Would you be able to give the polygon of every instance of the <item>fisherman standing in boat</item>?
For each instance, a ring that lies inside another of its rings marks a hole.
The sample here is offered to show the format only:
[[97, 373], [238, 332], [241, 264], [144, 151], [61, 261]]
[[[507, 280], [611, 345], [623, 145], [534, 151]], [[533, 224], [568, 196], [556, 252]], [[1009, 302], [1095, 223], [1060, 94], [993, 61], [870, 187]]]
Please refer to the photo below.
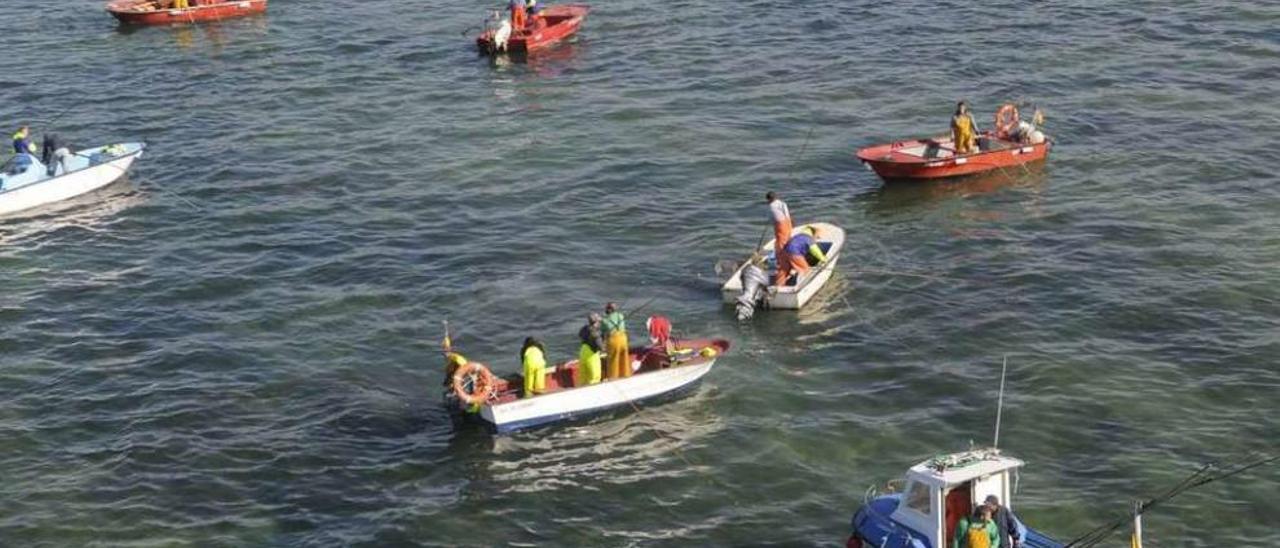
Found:
[[606, 348], [601, 332], [602, 317], [597, 313], [589, 313], [587, 324], [580, 329], [579, 336], [581, 343], [579, 351], [579, 363], [575, 385], [580, 386], [595, 384], [601, 382], [602, 370], [602, 356]]
[[521, 357], [523, 365], [524, 387], [524, 397], [528, 398], [545, 392], [546, 370], [545, 347], [541, 342], [532, 337], [526, 337], [521, 352]]
[[1017, 548], [1021, 541], [1016, 520], [1011, 510], [999, 504], [999, 498], [995, 495], [988, 495], [985, 499], [984, 504], [991, 512], [992, 517], [997, 526], [1000, 538], [1000, 546], [1008, 548]]
[[970, 112], [966, 102], [962, 100], [958, 102], [955, 114], [951, 121], [952, 141], [957, 155], [968, 154], [975, 151], [976, 143], [977, 126]]
[[957, 525], [951, 548], [1000, 548], [1000, 540], [998, 527], [991, 518], [991, 509], [983, 504], [974, 509], [972, 517], [961, 518]]
[[675, 353], [675, 346], [671, 339], [672, 326], [670, 320], [664, 316], [656, 315], [650, 317], [645, 321], [649, 337], [650, 347], [645, 354], [643, 361], [645, 366], [644, 370], [655, 369], [664, 369], [670, 367]]
[[527, 6], [528, 20], [527, 25], [529, 32], [536, 32], [546, 27], [547, 22], [541, 15], [543, 8], [538, 2], [538, 0], [527, 0]]
[[775, 279], [775, 288], [784, 286], [792, 273], [801, 276], [810, 269], [810, 256], [819, 266], [827, 260], [825, 254], [817, 242], [818, 230], [812, 226], [805, 226], [787, 242], [778, 261], [778, 267]]
[[515, 31], [523, 31], [526, 25], [526, 0], [509, 0], [508, 10], [512, 12], [512, 26]]
[[782, 264], [783, 248], [790, 239], [793, 226], [788, 206], [776, 193], [771, 191], [766, 193], [766, 202], [769, 208], [771, 219], [773, 223], [775, 236], [774, 240], [775, 246], [775, 260], [779, 266]]
[[29, 127], [25, 125], [19, 128], [12, 136], [12, 143], [15, 154], [35, 154], [38, 148], [30, 141], [29, 134]]
[[607, 364], [606, 379], [612, 379], [626, 378], [632, 376], [625, 319], [616, 302], [609, 302], [605, 309], [606, 314], [602, 322], [602, 331], [606, 342]]

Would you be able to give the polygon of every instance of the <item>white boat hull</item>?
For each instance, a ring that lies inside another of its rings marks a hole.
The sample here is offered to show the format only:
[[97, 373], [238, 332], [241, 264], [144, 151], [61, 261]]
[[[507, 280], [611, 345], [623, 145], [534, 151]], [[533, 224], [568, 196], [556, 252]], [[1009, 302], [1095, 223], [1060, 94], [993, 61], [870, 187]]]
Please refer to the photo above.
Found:
[[637, 374], [627, 378], [606, 381], [593, 385], [483, 407], [480, 412], [481, 419], [492, 424], [499, 434], [602, 412], [665, 396], [673, 396], [696, 387], [717, 361], [713, 359], [703, 363], [693, 364]]
[[[765, 302], [767, 308], [788, 309], [800, 309], [812, 299], [829, 280], [838, 262], [845, 238], [843, 229], [828, 223], [810, 223], [810, 225], [796, 226], [795, 231], [805, 226], [816, 226], [821, 236], [818, 241], [830, 241], [832, 245], [827, 253], [828, 261], [820, 267], [811, 268], [794, 286], [786, 286], [773, 290], [774, 285], [766, 295]], [[745, 266], [745, 262], [722, 287], [722, 300], [727, 304], [734, 304], [742, 291], [741, 273]], [[764, 256], [772, 256], [774, 249], [774, 240], [770, 239], [759, 250]], [[769, 272], [770, 280], [774, 272]]]
[[10, 189], [0, 190], [0, 217], [67, 200], [100, 189], [118, 180], [125, 175], [132, 163], [142, 155], [142, 148], [135, 151], [96, 165], [44, 180]]

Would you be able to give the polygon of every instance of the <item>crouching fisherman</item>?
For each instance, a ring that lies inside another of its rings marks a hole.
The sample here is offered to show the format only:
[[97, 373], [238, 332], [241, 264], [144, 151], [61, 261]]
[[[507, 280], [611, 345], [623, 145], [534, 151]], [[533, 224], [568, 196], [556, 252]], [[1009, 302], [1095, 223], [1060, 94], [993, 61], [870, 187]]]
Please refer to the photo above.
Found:
[[779, 287], [785, 285], [792, 273], [796, 275], [797, 279], [810, 269], [810, 258], [817, 266], [827, 261], [825, 254], [817, 243], [818, 230], [812, 226], [806, 226], [797, 232], [787, 243], [783, 250], [783, 258], [779, 259], [775, 283]]
[[[41, 161], [47, 166], [47, 173], [50, 177], [70, 172], [69, 159], [73, 155], [68, 144], [64, 141], [55, 133], [51, 133], [44, 136]], [[61, 173], [57, 172], [59, 167], [61, 167]]]
[[600, 383], [602, 376], [602, 355], [605, 351], [605, 344], [601, 333], [602, 317], [597, 313], [591, 312], [588, 317], [588, 322], [580, 330], [578, 335], [581, 342], [579, 353], [579, 363], [575, 385], [582, 386]]
[[523, 365], [524, 387], [524, 397], [528, 398], [545, 392], [546, 369], [545, 348], [541, 342], [532, 337], [526, 337], [521, 352], [521, 357]]

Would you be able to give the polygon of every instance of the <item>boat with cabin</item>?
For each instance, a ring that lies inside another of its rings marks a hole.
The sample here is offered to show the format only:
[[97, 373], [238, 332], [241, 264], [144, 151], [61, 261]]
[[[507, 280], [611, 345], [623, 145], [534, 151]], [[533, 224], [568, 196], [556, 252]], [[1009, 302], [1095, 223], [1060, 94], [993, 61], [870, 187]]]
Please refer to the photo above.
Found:
[[755, 250], [753, 256], [761, 259], [757, 265], [751, 260], [742, 263], [722, 286], [722, 298], [725, 303], [737, 306], [739, 319], [744, 320], [752, 316], [756, 303], [763, 303], [766, 308], [789, 309], [801, 309], [825, 285], [830, 278], [839, 259], [845, 239], [845, 230], [833, 224], [822, 221], [794, 227], [793, 234], [807, 228], [814, 228], [818, 234], [814, 239], [827, 258], [825, 263], [817, 265], [800, 275], [792, 274], [781, 287], [771, 285], [778, 268], [774, 239], [770, 239]]
[[267, 9], [268, 0], [190, 0], [188, 8], [174, 9], [172, 0], [114, 0], [107, 4], [106, 9], [109, 13], [122, 23], [140, 25], [155, 25], [193, 23], [239, 17], [265, 13]]
[[525, 28], [514, 29], [510, 19], [500, 17], [496, 11], [489, 19], [484, 30], [475, 40], [481, 53], [494, 56], [499, 53], [527, 54], [552, 46], [576, 35], [591, 8], [586, 4], [558, 4], [544, 7], [537, 15], [529, 15]]
[[978, 134], [976, 151], [958, 155], [950, 135], [899, 141], [862, 148], [856, 152], [857, 158], [887, 182], [910, 180], [923, 180], [947, 178], [979, 174], [997, 170], [1022, 169], [1025, 165], [1045, 160], [1053, 144], [1037, 126], [1043, 123], [1043, 117], [1038, 111], [1031, 122], [1021, 120], [1015, 105], [1005, 104], [997, 111], [994, 130]]
[[[911, 467], [906, 473], [901, 491], [881, 494], [869, 489], [863, 505], [852, 517], [852, 533], [845, 545], [849, 548], [867, 548], [887, 546], [919, 548], [950, 548], [960, 519], [970, 515], [990, 495], [994, 495], [1011, 511], [1015, 510], [1014, 499], [1017, 471], [1026, 464], [993, 448], [973, 450], [934, 457]], [[1028, 527], [1015, 517], [1022, 546], [1028, 548], [1063, 548], [1063, 544]]]
[[60, 158], [51, 159], [52, 169], [32, 154], [18, 154], [8, 160], [0, 170], [0, 216], [12, 214], [73, 198], [104, 187], [122, 178], [133, 163], [142, 155], [146, 144], [138, 142], [103, 146], [66, 154]]
[[730, 342], [722, 339], [671, 339], [673, 351], [669, 355], [665, 347], [634, 347], [630, 349], [630, 361], [634, 372], [632, 376], [584, 385], [576, 385], [578, 362], [573, 360], [546, 369], [545, 389], [543, 393], [527, 398], [522, 397], [523, 374], [496, 377], [484, 364], [472, 362], [462, 365], [453, 375], [451, 386], [444, 394], [445, 406], [463, 418], [477, 418], [495, 432], [501, 434], [589, 417], [611, 411], [678, 397], [693, 391], [722, 355], [729, 350]]

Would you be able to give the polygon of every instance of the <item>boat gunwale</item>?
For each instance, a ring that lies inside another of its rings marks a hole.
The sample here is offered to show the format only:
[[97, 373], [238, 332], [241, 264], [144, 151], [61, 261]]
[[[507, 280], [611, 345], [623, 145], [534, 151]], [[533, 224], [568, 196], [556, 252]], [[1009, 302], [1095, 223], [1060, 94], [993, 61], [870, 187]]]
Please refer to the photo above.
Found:
[[260, 3], [264, 5], [270, 0], [226, 0], [212, 4], [198, 5], [180, 9], [170, 8], [158, 8], [147, 11], [131, 7], [151, 3], [156, 0], [135, 0], [129, 4], [131, 8], [118, 8], [117, 5], [129, 3], [131, 0], [116, 0], [106, 5], [105, 10], [112, 14], [145, 16], [151, 14], [182, 14], [195, 13], [203, 10], [225, 8], [229, 6], [237, 6], [243, 2], [251, 5]]
[[[93, 165], [80, 169], [24, 185], [12, 188], [0, 188], [0, 196], [13, 192], [33, 188], [57, 181], [60, 179], [100, 167], [106, 167], [110, 164], [122, 159], [128, 158], [142, 154], [146, 148], [145, 142], [137, 142], [140, 146], [138, 150], [115, 157], [107, 161], [97, 165]], [[116, 180], [126, 175], [128, 171], [122, 170], [121, 176], [111, 180]], [[103, 148], [110, 145], [105, 145], [102, 147], [93, 147], [96, 148]]]
[[[786, 295], [795, 294], [798, 300], [803, 291], [818, 278], [822, 272], [834, 268], [843, 250], [843, 246], [847, 237], [847, 233], [842, 227], [826, 221], [817, 221], [798, 225], [793, 232], [807, 226], [820, 225], [826, 225], [839, 231], [840, 237], [839, 241], [818, 239], [818, 241], [832, 241], [832, 248], [836, 252], [827, 256], [827, 261], [817, 268], [811, 268], [809, 272], [793, 286], [786, 286], [778, 288], [773, 297], [765, 296], [770, 302], [778, 295]], [[721, 286], [721, 293], [727, 297], [731, 292], [734, 298], [742, 291], [741, 275], [746, 266], [744, 261]], [[774, 239], [771, 238], [752, 252], [772, 250]], [[770, 276], [770, 287], [775, 287]], [[732, 300], [725, 303], [730, 305]]]
[[[912, 166], [935, 167], [926, 165], [937, 162], [953, 162], [957, 159], [972, 159], [1009, 152], [1029, 147], [1034, 150], [1022, 154], [1037, 154], [1036, 148], [1044, 148], [1047, 152], [1052, 143], [1052, 139], [1046, 138], [1044, 142], [1034, 144], [1030, 143], [1024, 144], [999, 138], [988, 134], [983, 135], [1011, 145], [1005, 148], [975, 152], [963, 155], [954, 153], [954, 148], [946, 149], [953, 151], [953, 156], [941, 158], [930, 158], [920, 157], [904, 154], [898, 155], [908, 157], [904, 159], [893, 156], [896, 150], [910, 144], [927, 144], [931, 141], [939, 142], [931, 138], [923, 138], [903, 140], [873, 145], [859, 149], [855, 152], [855, 156], [864, 163], [903, 166]], [[876, 151], [877, 156], [872, 156], [870, 151]]]

